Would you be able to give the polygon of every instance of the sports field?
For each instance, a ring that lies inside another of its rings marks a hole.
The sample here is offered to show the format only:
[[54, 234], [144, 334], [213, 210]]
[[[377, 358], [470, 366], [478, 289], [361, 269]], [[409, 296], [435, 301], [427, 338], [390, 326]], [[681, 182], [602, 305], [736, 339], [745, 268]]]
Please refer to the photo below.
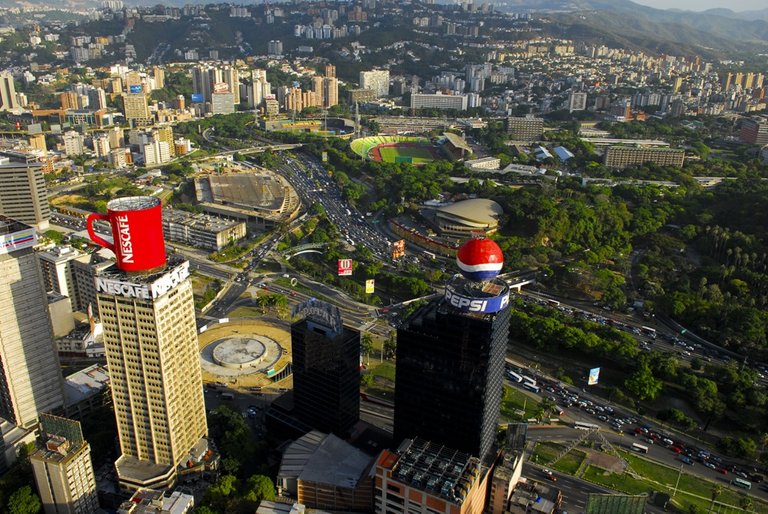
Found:
[[353, 151], [363, 157], [374, 161], [390, 163], [409, 163], [418, 165], [442, 159], [438, 151], [427, 138], [407, 136], [373, 136], [352, 141], [351, 146]]

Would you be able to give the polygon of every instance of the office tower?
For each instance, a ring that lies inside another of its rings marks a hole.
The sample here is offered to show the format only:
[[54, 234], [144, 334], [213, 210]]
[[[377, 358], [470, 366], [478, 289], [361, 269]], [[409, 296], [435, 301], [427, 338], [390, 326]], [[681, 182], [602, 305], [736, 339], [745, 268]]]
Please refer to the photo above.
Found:
[[587, 101], [587, 93], [583, 92], [572, 92], [569, 97], [569, 112], [582, 111], [586, 109]]
[[168, 126], [159, 127], [154, 130], [154, 139], [167, 144], [168, 146], [170, 158], [176, 157], [175, 150], [174, 137], [172, 128], [169, 124]]
[[48, 228], [51, 214], [42, 163], [31, 163], [13, 163], [0, 166], [0, 213], [22, 223], [33, 226], [39, 230], [44, 230]]
[[0, 72], [0, 111], [5, 111], [20, 108], [16, 94], [13, 75], [8, 71]]
[[446, 286], [445, 297], [431, 302], [414, 313], [397, 331], [396, 377], [394, 433], [395, 444], [407, 438], [419, 437], [483, 459], [488, 456], [495, 441], [502, 391], [504, 364], [509, 328], [509, 288], [502, 280], [490, 280], [501, 268], [503, 256], [497, 245], [488, 239], [473, 239], [463, 245], [458, 254], [460, 267], [467, 278], [455, 277]]
[[523, 117], [507, 117], [507, 130], [512, 140], [523, 141], [534, 141], [540, 139], [543, 134], [543, 128], [544, 124], [542, 118], [538, 118], [532, 115], [527, 115]]
[[358, 331], [343, 327], [338, 307], [316, 300], [310, 300], [295, 306], [294, 315], [305, 316], [302, 320], [291, 324], [291, 335], [293, 359], [294, 401], [294, 413], [300, 420], [322, 431], [335, 433], [341, 437], [347, 437], [359, 418], [359, 383], [360, 335]]
[[389, 70], [373, 70], [371, 71], [361, 71], [359, 74], [360, 89], [370, 89], [374, 91], [377, 97], [381, 97], [388, 96], [389, 92]]
[[[173, 259], [159, 269], [127, 272], [114, 265], [100, 272], [96, 278], [97, 298], [102, 326], [114, 408], [122, 454], [115, 463], [121, 487], [128, 489], [168, 487], [175, 482], [177, 467], [200, 461], [207, 448], [204, 438], [207, 433], [193, 295], [188, 261]], [[149, 209], [158, 207], [156, 199], [149, 197], [132, 197], [110, 201], [109, 210], [132, 213], [134, 209]], [[133, 248], [138, 263], [153, 245], [143, 238], [142, 246]], [[145, 230], [146, 223], [134, 225], [128, 220], [131, 230]], [[161, 243], [152, 256], [164, 251]]]
[[749, 144], [764, 145], [768, 144], [768, 117], [762, 116], [750, 118], [744, 118], [741, 123], [740, 133], [739, 136], [742, 141]]
[[46, 514], [92, 514], [99, 508], [89, 443], [83, 439], [80, 422], [42, 413], [40, 417], [40, 428], [41, 436], [37, 450], [29, 457], [39, 494]]
[[210, 102], [213, 89], [214, 78], [213, 75], [213, 70], [211, 67], [203, 65], [197, 65], [192, 68], [193, 95], [201, 95], [204, 102]]
[[123, 95], [124, 111], [126, 120], [133, 126], [143, 126], [151, 124], [151, 117], [148, 105], [147, 95], [142, 92], [135, 93], [131, 92]]
[[222, 81], [227, 84], [229, 88], [229, 92], [233, 94], [233, 103], [236, 105], [240, 103], [239, 73], [236, 67], [228, 65], [225, 65], [222, 70]]
[[0, 417], [26, 428], [36, 425], [40, 413], [56, 411], [63, 406], [63, 382], [58, 359], [52, 336], [52, 330], [48, 313], [46, 292], [37, 257], [32, 248], [36, 243], [36, 236], [33, 228], [5, 216], [0, 216]]
[[328, 108], [332, 107], [338, 104], [338, 80], [334, 77], [327, 77], [323, 79], [323, 107]]

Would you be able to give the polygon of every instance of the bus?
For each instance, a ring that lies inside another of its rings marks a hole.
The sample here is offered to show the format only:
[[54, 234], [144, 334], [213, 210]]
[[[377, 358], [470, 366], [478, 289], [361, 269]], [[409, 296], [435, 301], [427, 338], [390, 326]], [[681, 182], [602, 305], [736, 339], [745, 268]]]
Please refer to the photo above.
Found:
[[576, 429], [583, 430], [595, 430], [599, 429], [599, 426], [595, 424], [578, 421], [577, 420], [574, 424], [574, 428]]
[[560, 302], [556, 300], [551, 299], [547, 299], [547, 304], [550, 306], [554, 307], [558, 307], [560, 306]]
[[508, 370], [506, 372], [507, 378], [517, 383], [521, 383], [523, 381], [523, 377], [514, 371]]
[[748, 481], [741, 478], [734, 478], [730, 483], [738, 487], [749, 490], [752, 486], [751, 482]]
[[636, 452], [641, 453], [648, 453], [649, 449], [648, 446], [636, 443], [631, 444], [631, 449]]
[[530, 377], [524, 375], [520, 375], [523, 383], [524, 385], [535, 386], [537, 384], [536, 380]]
[[641, 333], [652, 338], [652, 339], [656, 339], [657, 335], [656, 330], [653, 328], [645, 326], [641, 326]]
[[534, 384], [531, 384], [525, 381], [522, 385], [523, 388], [530, 391], [538, 394], [540, 391], [540, 387]]

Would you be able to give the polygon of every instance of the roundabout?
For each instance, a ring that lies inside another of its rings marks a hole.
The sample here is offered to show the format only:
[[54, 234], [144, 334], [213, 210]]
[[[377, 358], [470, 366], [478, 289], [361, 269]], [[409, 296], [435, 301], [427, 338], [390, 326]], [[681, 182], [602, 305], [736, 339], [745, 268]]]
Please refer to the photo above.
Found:
[[245, 386], [263, 386], [272, 383], [271, 377], [286, 367], [290, 362], [290, 327], [287, 322], [268, 319], [235, 319], [220, 323], [216, 323], [203, 329], [199, 334], [200, 355], [204, 382], [220, 382]]

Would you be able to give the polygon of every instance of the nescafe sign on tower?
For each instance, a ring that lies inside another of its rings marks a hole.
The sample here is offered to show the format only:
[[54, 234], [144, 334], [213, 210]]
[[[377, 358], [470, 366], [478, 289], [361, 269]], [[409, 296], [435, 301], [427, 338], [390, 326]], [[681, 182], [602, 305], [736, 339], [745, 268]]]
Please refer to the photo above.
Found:
[[[107, 205], [107, 214], [89, 214], [86, 225], [90, 238], [99, 245], [110, 249], [115, 253], [119, 270], [131, 272], [139, 272], [152, 270], [163, 266], [166, 262], [165, 246], [163, 237], [161, 203], [159, 199], [151, 196], [142, 196], [138, 197], [128, 197], [111, 200]], [[104, 220], [110, 224], [114, 243], [110, 243], [97, 235], [92, 224], [97, 220]]]

